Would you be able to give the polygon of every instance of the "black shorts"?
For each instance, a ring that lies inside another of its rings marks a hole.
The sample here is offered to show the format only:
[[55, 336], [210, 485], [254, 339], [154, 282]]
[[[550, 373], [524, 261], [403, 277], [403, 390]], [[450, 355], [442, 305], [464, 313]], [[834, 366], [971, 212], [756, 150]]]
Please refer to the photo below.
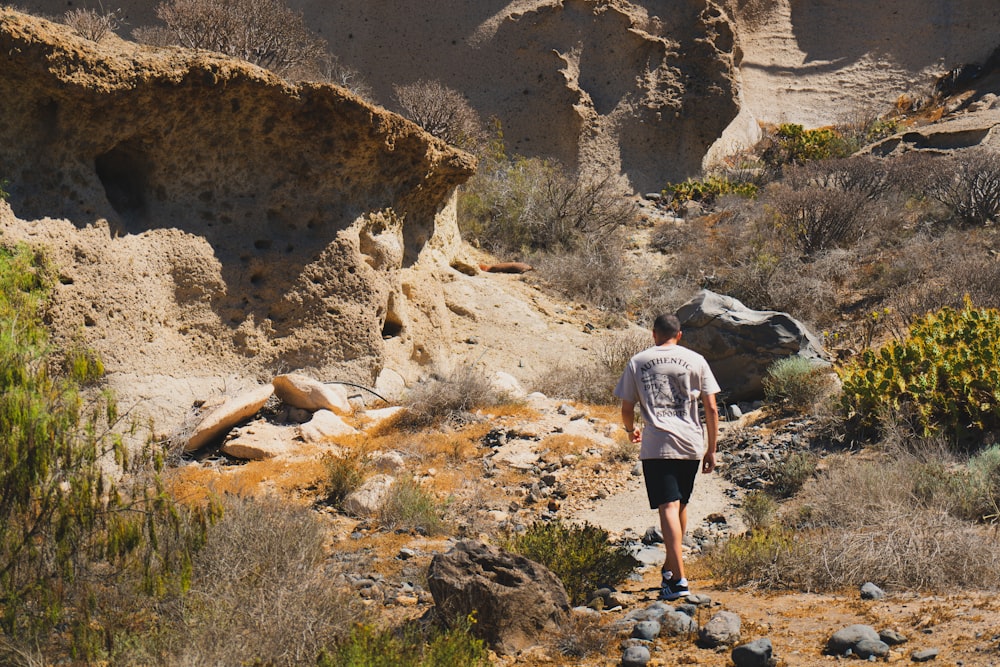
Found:
[[685, 506], [690, 500], [696, 476], [702, 462], [697, 460], [658, 459], [642, 459], [643, 472], [650, 509], [656, 509], [661, 505], [679, 500]]

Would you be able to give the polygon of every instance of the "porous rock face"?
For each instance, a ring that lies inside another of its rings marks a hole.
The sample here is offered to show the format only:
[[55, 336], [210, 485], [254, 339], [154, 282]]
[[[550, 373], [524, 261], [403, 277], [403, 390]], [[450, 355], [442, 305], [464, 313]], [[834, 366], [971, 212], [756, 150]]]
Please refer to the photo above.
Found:
[[0, 176], [6, 180], [9, 207], [0, 203], [0, 232], [6, 240], [23, 239], [46, 245], [60, 273], [51, 319], [59, 337], [82, 339], [100, 353], [112, 374], [250, 375], [275, 366], [316, 369], [317, 374], [371, 383], [380, 368], [384, 351], [383, 334], [397, 338], [420, 326], [422, 308], [407, 308], [403, 285], [411, 272], [447, 258], [459, 242], [454, 216], [453, 189], [472, 174], [474, 159], [438, 141], [409, 122], [330, 85], [291, 85], [263, 70], [241, 62], [178, 49], [154, 50], [110, 37], [98, 44], [78, 38], [71, 29], [3, 8], [0, 15]]

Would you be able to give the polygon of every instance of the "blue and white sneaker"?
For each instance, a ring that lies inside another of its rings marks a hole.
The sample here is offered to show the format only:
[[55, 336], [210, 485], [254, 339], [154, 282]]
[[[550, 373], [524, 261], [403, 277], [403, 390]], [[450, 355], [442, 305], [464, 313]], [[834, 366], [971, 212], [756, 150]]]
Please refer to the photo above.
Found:
[[673, 601], [689, 595], [688, 581], [684, 578], [677, 580], [669, 580], [665, 577], [659, 596], [659, 600], [669, 601]]

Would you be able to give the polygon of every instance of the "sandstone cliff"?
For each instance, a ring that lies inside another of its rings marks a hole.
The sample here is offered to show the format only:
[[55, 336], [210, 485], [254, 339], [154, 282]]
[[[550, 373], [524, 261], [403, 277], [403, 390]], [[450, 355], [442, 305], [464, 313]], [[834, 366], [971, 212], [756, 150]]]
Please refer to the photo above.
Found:
[[436, 316], [445, 306], [431, 283], [417, 307], [403, 290], [410, 273], [445, 265], [459, 242], [453, 204], [454, 188], [473, 172], [474, 159], [438, 141], [409, 122], [330, 85], [290, 85], [263, 70], [239, 62], [178, 50], [152, 50], [113, 38], [95, 44], [75, 36], [71, 29], [5, 9], [0, 14], [0, 175], [7, 183], [9, 208], [0, 203], [0, 232], [5, 240], [24, 239], [47, 245], [61, 272], [51, 319], [60, 339], [82, 339], [102, 354], [113, 377], [163, 385], [157, 376], [249, 377], [283, 368], [313, 368], [322, 375], [371, 383], [382, 366], [386, 336], [414, 355], [433, 355], [435, 341], [413, 333], [448, 326]]
[[[394, 4], [357, 0], [288, 0], [327, 41], [333, 53], [365, 75], [380, 103], [392, 103], [392, 85], [434, 78], [464, 93], [484, 117], [499, 117], [513, 152], [558, 158], [572, 167], [580, 164], [620, 169], [638, 191], [658, 190], [665, 182], [696, 175], [708, 153], [717, 156], [755, 138], [761, 123], [793, 122], [813, 127], [836, 123], [861, 110], [886, 110], [903, 94], [924, 94], [937, 76], [966, 63], [982, 63], [1000, 43], [1000, 7], [991, 0], [919, 0], [878, 4], [853, 0], [503, 0], [482, 3], [459, 0]], [[156, 23], [155, 3], [125, 0], [118, 3], [130, 28]], [[31, 0], [26, 7], [58, 15], [68, 10], [67, 0]]]

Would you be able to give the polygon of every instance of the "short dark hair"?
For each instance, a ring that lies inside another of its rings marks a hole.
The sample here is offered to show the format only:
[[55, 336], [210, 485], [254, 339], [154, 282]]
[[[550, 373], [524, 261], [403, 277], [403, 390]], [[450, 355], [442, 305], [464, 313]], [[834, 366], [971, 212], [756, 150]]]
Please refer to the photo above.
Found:
[[681, 330], [680, 322], [677, 316], [673, 314], [662, 314], [657, 316], [653, 324], [653, 330], [667, 339], [673, 339]]

